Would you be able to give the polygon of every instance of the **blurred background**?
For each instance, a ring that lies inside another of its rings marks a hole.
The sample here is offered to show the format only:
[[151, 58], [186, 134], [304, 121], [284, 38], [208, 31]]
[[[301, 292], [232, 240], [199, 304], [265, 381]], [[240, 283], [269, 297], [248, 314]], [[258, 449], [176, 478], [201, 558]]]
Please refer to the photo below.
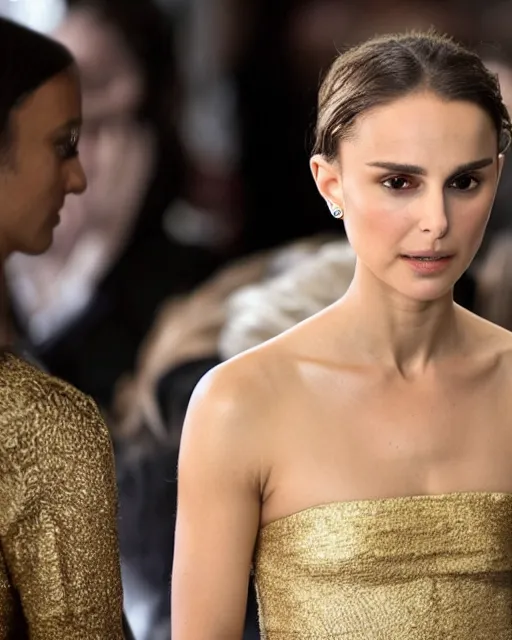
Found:
[[[334, 301], [348, 288], [355, 260], [340, 224], [331, 218], [310, 177], [308, 163], [316, 93], [322, 75], [338, 50], [376, 33], [434, 26], [476, 49], [500, 78], [505, 101], [512, 106], [512, 0], [158, 0], [0, 0], [0, 13], [54, 36], [69, 47], [77, 59], [83, 82], [84, 122], [80, 150], [90, 189], [80, 198], [69, 197], [51, 251], [40, 257], [15, 256], [9, 261], [10, 327], [20, 349], [50, 371], [91, 395], [104, 411], [115, 444], [120, 500], [120, 535], [126, 611], [137, 640], [169, 639], [169, 594], [176, 501], [176, 465], [182, 421], [193, 387], [210, 367], [277, 334]], [[456, 285], [456, 298], [463, 306], [512, 329], [512, 163], [506, 166], [485, 242], [470, 271]], [[250, 587], [245, 639], [258, 639], [255, 597]]]

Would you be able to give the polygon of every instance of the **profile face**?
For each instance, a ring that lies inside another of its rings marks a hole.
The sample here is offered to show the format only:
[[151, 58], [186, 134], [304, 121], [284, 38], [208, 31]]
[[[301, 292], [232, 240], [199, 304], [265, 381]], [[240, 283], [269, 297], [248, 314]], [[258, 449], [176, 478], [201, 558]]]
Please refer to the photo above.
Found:
[[340, 143], [337, 163], [326, 163], [312, 159], [312, 167], [319, 189], [324, 197], [342, 205], [347, 236], [357, 254], [360, 268], [391, 288], [411, 298], [423, 301], [435, 300], [447, 293], [471, 263], [481, 243], [496, 192], [503, 158], [498, 155], [496, 131], [488, 114], [478, 106], [468, 102], [444, 101], [432, 93], [424, 92], [410, 95], [361, 114], [351, 135]]
[[11, 114], [12, 143], [5, 160], [0, 167], [0, 192], [2, 197], [0, 223], [0, 240], [5, 255], [17, 251], [29, 254], [37, 254], [45, 251], [51, 245], [54, 230], [59, 222], [59, 213], [68, 194], [80, 194], [86, 189], [86, 179], [78, 158], [77, 149], [81, 120], [81, 97], [78, 77], [75, 69], [70, 68], [51, 79], [29, 96]]

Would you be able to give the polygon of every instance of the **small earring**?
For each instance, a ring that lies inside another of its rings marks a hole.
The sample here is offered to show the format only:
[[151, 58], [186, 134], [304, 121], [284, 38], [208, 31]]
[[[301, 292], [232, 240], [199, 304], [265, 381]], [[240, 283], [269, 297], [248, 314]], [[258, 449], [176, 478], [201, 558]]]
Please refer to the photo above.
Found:
[[344, 213], [342, 209], [337, 205], [328, 201], [327, 200], [327, 204], [331, 214], [335, 219], [343, 219]]

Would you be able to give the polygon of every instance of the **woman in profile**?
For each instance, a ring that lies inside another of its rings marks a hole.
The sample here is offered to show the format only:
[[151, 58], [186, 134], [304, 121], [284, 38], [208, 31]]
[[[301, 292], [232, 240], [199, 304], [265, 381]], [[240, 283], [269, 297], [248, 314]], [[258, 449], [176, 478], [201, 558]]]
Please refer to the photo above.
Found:
[[497, 81], [477, 56], [442, 36], [419, 33], [377, 37], [336, 58], [321, 87], [312, 171], [317, 187], [336, 219], [344, 219], [347, 236], [357, 256], [354, 278], [346, 294], [331, 306], [270, 341], [228, 361], [208, 374], [194, 392], [185, 424], [179, 462], [176, 543], [173, 577], [173, 640], [240, 639], [251, 566], [258, 591], [262, 635], [269, 640], [347, 638], [467, 639], [508, 638], [512, 635], [512, 399], [512, 339], [510, 334], [454, 304], [452, 287], [471, 262], [483, 238], [510, 138], [511, 124]]
[[[3, 348], [0, 361], [0, 639], [120, 640], [123, 636], [121, 591], [116, 524], [116, 492], [112, 453], [108, 432], [93, 402], [72, 387], [40, 371]], [[63, 202], [68, 194], [80, 194], [87, 185], [77, 154], [81, 117], [80, 87], [72, 56], [61, 45], [9, 21], [0, 18], [0, 209], [0, 254], [3, 261], [15, 251], [38, 255], [50, 246]]]

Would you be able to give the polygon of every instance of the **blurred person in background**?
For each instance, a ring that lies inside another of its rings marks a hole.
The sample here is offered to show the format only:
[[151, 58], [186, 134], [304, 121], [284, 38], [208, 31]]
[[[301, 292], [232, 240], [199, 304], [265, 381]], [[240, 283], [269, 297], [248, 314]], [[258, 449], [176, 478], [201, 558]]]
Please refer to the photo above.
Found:
[[[50, 376], [18, 356], [3, 341], [0, 356], [0, 639], [5, 640], [64, 638], [71, 640], [123, 639], [122, 598], [117, 535], [117, 503], [112, 448], [108, 432], [94, 402], [62, 380]], [[87, 182], [76, 152], [82, 123], [79, 76], [71, 53], [60, 44], [9, 21], [0, 18], [0, 255], [2, 272], [4, 260], [15, 251], [37, 256], [50, 247], [67, 197], [84, 193]]]
[[[475, 308], [479, 315], [512, 331], [512, 164], [505, 163], [484, 242], [473, 270], [477, 286], [476, 303]], [[497, 2], [486, 3], [481, 9], [481, 35], [479, 44], [482, 55], [489, 69], [498, 75], [505, 103], [510, 111], [512, 107], [512, 35], [509, 27], [512, 11], [510, 3], [501, 0]]]
[[[471, 269], [472, 276], [476, 284], [474, 309], [481, 316], [507, 329], [512, 331], [512, 164], [505, 163], [483, 244]], [[510, 112], [512, 108], [512, 67], [506, 47], [494, 47], [485, 47], [483, 54], [487, 67], [498, 76], [504, 100]]]
[[8, 266], [8, 278], [16, 321], [28, 338], [33, 350], [49, 369], [91, 395], [108, 411], [118, 378], [132, 368], [136, 352], [161, 301], [171, 295], [184, 293], [212, 272], [221, 259], [215, 243], [206, 241], [203, 226], [190, 231], [168, 221], [186, 195], [187, 166], [176, 133], [175, 116], [179, 99], [179, 86], [175, 70], [172, 32], [164, 15], [151, 3], [138, 0], [69, 0], [69, 12], [55, 35], [74, 52], [83, 82], [84, 124], [80, 152], [90, 183], [85, 199], [68, 202], [62, 226], [57, 230], [54, 245], [45, 256], [36, 258], [15, 257]]
[[[504, 233], [512, 231], [512, 164], [507, 163], [504, 168], [493, 209], [481, 254], [485, 253], [492, 243]], [[503, 94], [504, 100], [508, 108], [512, 110], [512, 47], [505, 45], [491, 50], [487, 49], [484, 59], [489, 69], [498, 75]]]

